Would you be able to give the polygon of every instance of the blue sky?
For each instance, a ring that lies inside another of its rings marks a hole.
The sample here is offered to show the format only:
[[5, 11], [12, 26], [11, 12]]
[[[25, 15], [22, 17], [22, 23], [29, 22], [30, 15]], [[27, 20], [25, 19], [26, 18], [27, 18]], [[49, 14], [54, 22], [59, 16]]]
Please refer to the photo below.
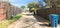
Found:
[[[10, 0], [10, 2], [11, 4], [19, 7], [23, 5], [27, 6], [27, 3], [32, 2], [32, 0]], [[37, 2], [40, 1], [41, 4], [44, 5], [46, 4], [42, 1], [44, 0], [33, 0]]]

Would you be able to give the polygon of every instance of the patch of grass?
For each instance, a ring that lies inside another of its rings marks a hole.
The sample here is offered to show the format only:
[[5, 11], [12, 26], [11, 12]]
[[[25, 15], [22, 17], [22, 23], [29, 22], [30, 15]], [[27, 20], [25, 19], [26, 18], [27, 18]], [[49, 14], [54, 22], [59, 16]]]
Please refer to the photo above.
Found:
[[8, 26], [9, 25], [20, 18], [22, 15], [23, 14], [18, 14], [15, 16], [12, 17], [14, 18], [5, 20], [4, 21], [0, 23], [0, 28], [7, 28]]

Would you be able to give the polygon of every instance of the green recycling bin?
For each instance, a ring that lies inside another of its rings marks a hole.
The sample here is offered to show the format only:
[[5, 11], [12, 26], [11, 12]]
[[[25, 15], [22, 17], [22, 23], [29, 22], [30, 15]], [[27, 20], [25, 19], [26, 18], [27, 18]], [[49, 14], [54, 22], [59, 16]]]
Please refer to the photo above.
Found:
[[59, 16], [58, 14], [49, 14], [50, 24], [51, 27], [57, 27], [58, 26], [58, 22]]

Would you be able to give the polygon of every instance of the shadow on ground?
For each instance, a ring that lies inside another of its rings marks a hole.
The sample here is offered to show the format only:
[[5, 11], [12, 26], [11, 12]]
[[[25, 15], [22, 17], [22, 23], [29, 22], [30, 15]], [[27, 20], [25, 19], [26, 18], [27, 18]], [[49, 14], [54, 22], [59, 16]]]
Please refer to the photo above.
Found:
[[42, 22], [50, 22], [48, 20], [36, 15], [33, 16], [35, 17], [37, 21]]
[[[48, 20], [36, 15], [34, 15], [34, 16], [38, 22], [42, 22], [44, 24], [39, 24], [40, 26], [44, 26], [51, 27], [49, 25], [49, 21]], [[47, 25], [47, 23], [48, 23], [48, 24]]]
[[[49, 25], [49, 21], [37, 15], [29, 14], [23, 14], [29, 16], [34, 16], [35, 19], [39, 22], [44, 23], [42, 24], [38, 24], [41, 26], [51, 27]], [[48, 24], [47, 25], [47, 23], [48, 23]]]

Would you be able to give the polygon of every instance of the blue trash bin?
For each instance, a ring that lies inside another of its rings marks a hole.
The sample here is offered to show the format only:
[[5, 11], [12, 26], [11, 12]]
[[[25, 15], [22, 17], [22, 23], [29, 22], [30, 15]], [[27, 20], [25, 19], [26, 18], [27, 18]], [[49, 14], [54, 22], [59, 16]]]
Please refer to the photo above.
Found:
[[58, 23], [59, 16], [56, 14], [51, 14], [49, 15], [50, 23], [51, 27], [57, 27]]

